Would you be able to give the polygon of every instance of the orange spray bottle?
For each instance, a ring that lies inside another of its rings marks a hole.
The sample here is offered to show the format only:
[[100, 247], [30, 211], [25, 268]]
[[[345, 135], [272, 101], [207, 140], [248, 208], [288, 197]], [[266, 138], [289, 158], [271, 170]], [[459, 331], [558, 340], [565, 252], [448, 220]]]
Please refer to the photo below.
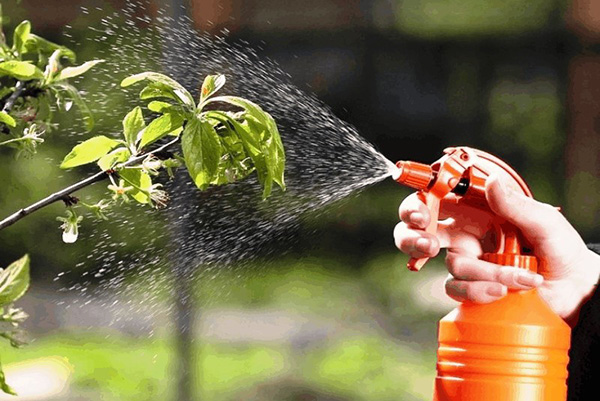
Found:
[[[567, 392], [566, 384], [570, 328], [540, 297], [536, 289], [530, 290], [510, 290], [504, 298], [489, 304], [463, 303], [439, 321], [437, 373], [433, 401], [565, 401]], [[485, 181], [490, 174], [497, 175], [512, 188], [532, 197], [531, 192], [521, 177], [508, 165], [496, 157], [484, 152], [466, 147], [446, 148], [444, 156], [431, 165], [407, 161], [397, 162], [398, 175], [393, 177], [400, 183], [418, 190], [418, 195], [429, 209], [432, 219], [426, 231], [436, 234], [440, 206], [444, 201], [491, 211], [485, 197]], [[482, 259], [499, 264], [537, 271], [538, 260], [525, 246], [526, 242], [517, 228], [498, 217], [491, 225], [495, 248], [493, 252], [483, 254]], [[427, 258], [409, 260], [408, 268], [417, 272], [426, 263]]]

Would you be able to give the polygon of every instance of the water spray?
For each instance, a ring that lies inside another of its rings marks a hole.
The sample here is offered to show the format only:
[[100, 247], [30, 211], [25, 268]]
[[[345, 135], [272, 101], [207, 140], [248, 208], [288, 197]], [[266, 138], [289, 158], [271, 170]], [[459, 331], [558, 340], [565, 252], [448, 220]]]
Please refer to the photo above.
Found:
[[[541, 298], [536, 289], [528, 290], [510, 290], [504, 298], [488, 304], [463, 303], [439, 321], [437, 364], [437, 376], [435, 382], [434, 401], [480, 400], [517, 401], [565, 401], [567, 392], [566, 384], [570, 328]], [[491, 174], [496, 175], [513, 189], [532, 198], [532, 193], [522, 178], [506, 163], [494, 156], [482, 151], [466, 147], [455, 147], [444, 150], [445, 155], [431, 165], [408, 161], [398, 161], [391, 177], [401, 184], [418, 190], [418, 196], [426, 205], [431, 215], [431, 222], [425, 231], [436, 235], [440, 206], [446, 202], [477, 208], [493, 214], [485, 198], [485, 182]], [[497, 264], [516, 267], [536, 272], [539, 261], [526, 246], [526, 242], [518, 228], [496, 215], [490, 228], [495, 240], [495, 250], [482, 254], [481, 259]], [[417, 272], [426, 264], [427, 258], [411, 258], [407, 268]]]

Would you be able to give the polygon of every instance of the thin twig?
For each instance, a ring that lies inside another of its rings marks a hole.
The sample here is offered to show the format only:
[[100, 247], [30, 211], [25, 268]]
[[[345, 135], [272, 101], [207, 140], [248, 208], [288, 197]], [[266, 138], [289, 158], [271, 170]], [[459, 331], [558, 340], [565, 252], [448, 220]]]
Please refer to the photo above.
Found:
[[52, 194], [41, 200], [14, 213], [1, 221], [0, 222], [0, 230], [9, 226], [26, 216], [67, 196], [76, 191], [108, 177], [107, 172], [101, 171], [83, 180]]
[[[1, 230], [15, 223], [26, 216], [42, 208], [60, 200], [67, 199], [73, 193], [79, 190], [109, 177], [114, 170], [109, 170], [105, 171], [101, 171], [72, 185], [50, 195], [31, 205], [21, 209], [0, 221], [0, 230]], [[118, 169], [133, 165], [143, 160], [150, 155], [160, 152], [177, 143], [179, 136], [171, 141], [147, 153], [134, 157], [115, 167]]]
[[19, 138], [15, 138], [1, 142], [0, 141], [0, 146], [6, 145], [11, 143], [18, 142], [25, 140], [27, 138], [21, 137]]
[[11, 111], [16, 101], [25, 89], [26, 86], [24, 81], [18, 81], [15, 87], [15, 90], [11, 95], [6, 101], [2, 109], [2, 111], [7, 113]]

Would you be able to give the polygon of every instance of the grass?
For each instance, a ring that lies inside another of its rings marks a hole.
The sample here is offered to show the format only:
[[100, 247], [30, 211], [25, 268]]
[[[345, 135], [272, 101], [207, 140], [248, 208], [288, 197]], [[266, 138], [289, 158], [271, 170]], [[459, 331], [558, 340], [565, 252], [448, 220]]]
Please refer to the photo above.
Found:
[[[172, 371], [174, 361], [171, 345], [166, 338], [133, 338], [116, 334], [102, 335], [84, 332], [56, 334], [41, 338], [21, 349], [17, 350], [6, 348], [2, 350], [3, 361], [9, 373], [11, 362], [57, 356], [65, 358], [73, 369], [71, 389], [74, 394], [84, 395], [91, 400], [147, 401], [172, 399], [175, 382]], [[201, 384], [202, 392], [206, 399], [215, 400], [231, 400], [239, 390], [251, 387], [257, 383], [274, 377], [286, 371], [286, 354], [280, 350], [261, 345], [238, 347], [226, 344], [206, 344], [197, 347], [196, 351], [201, 357], [195, 380]]]
[[[244, 400], [260, 386], [292, 380], [309, 388], [317, 388], [328, 394], [351, 397], [352, 400], [379, 401], [400, 399], [407, 400], [428, 400], [431, 396], [434, 362], [432, 353], [419, 353], [408, 346], [379, 337], [358, 335], [352, 337], [335, 340], [323, 347], [318, 347], [298, 353], [277, 345], [252, 344], [238, 345], [215, 343], [199, 345], [196, 350], [199, 361], [196, 382], [203, 399], [218, 401]], [[173, 399], [176, 382], [173, 376], [173, 352], [166, 338], [140, 339], [115, 334], [103, 335], [82, 332], [56, 334], [41, 338], [19, 350], [3, 348], [2, 355], [10, 383], [10, 363], [33, 359], [58, 356], [66, 359], [72, 368], [71, 393], [90, 400], [148, 401]]]
[[[414, 294], [411, 290], [426, 272], [418, 276], [405, 271], [405, 258], [384, 255], [375, 259], [361, 272], [347, 272], [330, 260], [311, 259], [286, 263], [278, 267], [268, 268], [234, 279], [226, 271], [208, 282], [201, 280], [198, 294], [216, 294], [203, 308], [205, 312], [222, 308], [240, 311], [276, 311], [283, 316], [298, 316], [310, 326], [317, 322], [315, 328], [289, 338], [259, 343], [251, 340], [225, 343], [217, 339], [195, 344], [197, 390], [203, 399], [214, 401], [261, 400], [260, 394], [274, 388], [285, 390], [291, 383], [298, 388], [331, 395], [337, 399], [357, 401], [430, 400], [435, 372], [435, 322], [440, 318], [429, 311], [421, 310], [412, 300]], [[10, 381], [10, 363], [15, 362], [57, 356], [66, 358], [73, 369], [71, 384], [72, 393], [87, 400], [120, 401], [172, 400], [177, 383], [174, 375], [176, 362], [172, 339], [164, 331], [151, 338], [140, 336], [134, 337], [106, 329], [96, 331], [58, 332], [41, 337], [18, 351], [5, 345], [0, 353]], [[421, 333], [425, 327], [430, 327], [427, 340]], [[334, 327], [332, 331], [319, 332], [320, 327]]]

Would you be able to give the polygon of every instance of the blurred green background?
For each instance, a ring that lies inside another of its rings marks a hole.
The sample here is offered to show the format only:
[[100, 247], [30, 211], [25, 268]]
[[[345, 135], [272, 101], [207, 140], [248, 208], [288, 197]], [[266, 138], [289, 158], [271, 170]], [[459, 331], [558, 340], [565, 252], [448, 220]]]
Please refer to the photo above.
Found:
[[[9, 381], [29, 400], [168, 400], [345, 401], [430, 400], [435, 372], [436, 323], [454, 304], [443, 295], [444, 266], [440, 257], [417, 275], [405, 270], [406, 258], [396, 252], [391, 239], [399, 202], [409, 193], [390, 183], [381, 183], [332, 207], [308, 223], [298, 235], [300, 252], [274, 260], [225, 271], [193, 284], [199, 305], [188, 348], [180, 348], [181, 334], [167, 310], [172, 302], [167, 295], [157, 293], [151, 314], [142, 306], [149, 281], [161, 279], [134, 273], [128, 278], [133, 292], [111, 297], [77, 295], [60, 290], [71, 283], [60, 279], [66, 272], [81, 276], [90, 265], [80, 263], [99, 241], [84, 227], [77, 245], [62, 245], [56, 217], [64, 207], [56, 204], [0, 232], [0, 266], [5, 266], [26, 252], [32, 255], [33, 287], [20, 303], [31, 316], [26, 325], [32, 342], [20, 351], [3, 344], [0, 354]], [[503, 158], [524, 176], [538, 199], [559, 206], [588, 242], [599, 241], [600, 185], [600, 143], [598, 115], [600, 108], [600, 7], [593, 2], [557, 0], [490, 0], [485, 2], [468, 0], [222, 0], [158, 1], [147, 1], [143, 10], [152, 25], [165, 3], [190, 16], [198, 29], [215, 35], [227, 29], [229, 42], [245, 41], [258, 50], [260, 56], [274, 59], [299, 87], [318, 96], [390, 159], [436, 160], [444, 147], [461, 144], [480, 148]], [[111, 43], [85, 40], [105, 16], [133, 4], [124, 0], [2, 0], [6, 32], [23, 19], [30, 19], [37, 34], [75, 48], [81, 62], [95, 57]], [[10, 150], [0, 148], [0, 215], [6, 215], [75, 180], [74, 172], [60, 172], [57, 166], [63, 156], [81, 137], [57, 131], [42, 145], [37, 156], [15, 160]], [[108, 95], [112, 112], [98, 115], [97, 133], [113, 132], [130, 100], [116, 91]], [[83, 133], [76, 114], [59, 117], [61, 126]], [[78, 86], [92, 94], [98, 87], [98, 80], [83, 78]], [[121, 251], [125, 254], [143, 249], [144, 244], [131, 238]], [[193, 368], [186, 385], [179, 379], [183, 359]], [[141, 38], [128, 35], [124, 26], [123, 40], [134, 45]], [[90, 97], [92, 109], [107, 110], [96, 105], [99, 97]], [[86, 192], [90, 197], [103, 191], [99, 186]], [[123, 69], [136, 61], [123, 59]], [[98, 282], [84, 277], [87, 286]], [[120, 229], [107, 225], [108, 232]]]

